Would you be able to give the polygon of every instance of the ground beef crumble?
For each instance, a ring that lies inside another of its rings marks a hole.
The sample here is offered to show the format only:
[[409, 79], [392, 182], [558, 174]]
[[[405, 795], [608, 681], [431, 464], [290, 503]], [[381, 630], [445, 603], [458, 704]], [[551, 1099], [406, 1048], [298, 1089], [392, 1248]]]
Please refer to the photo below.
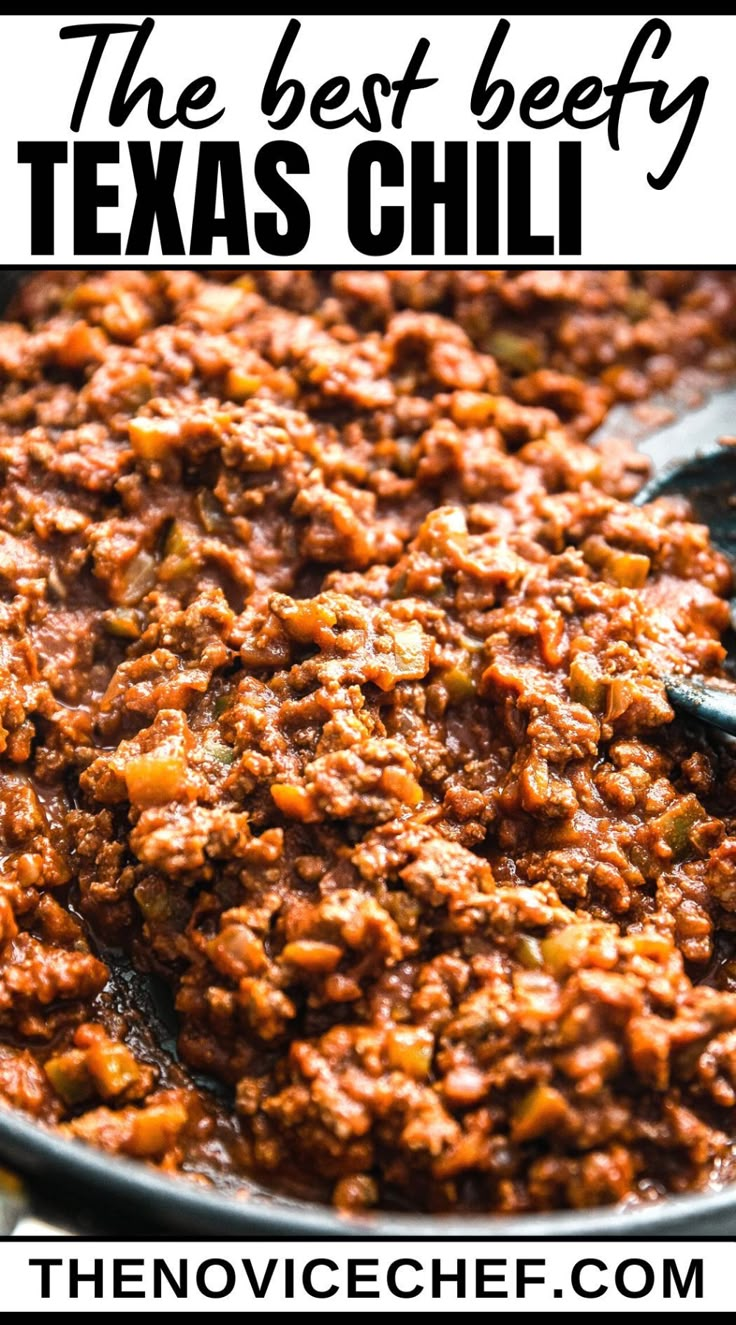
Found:
[[[668, 672], [722, 675], [731, 571], [679, 498], [632, 506], [647, 464], [623, 443], [597, 450], [585, 440], [614, 404], [671, 386], [686, 365], [728, 372], [736, 360], [736, 274], [725, 272], [90, 272], [39, 272], [24, 285], [0, 330], [0, 1094], [9, 1104], [92, 1144], [211, 1182], [261, 1182], [343, 1207], [515, 1212], [649, 1199], [730, 1179], [736, 1132], [736, 765], [731, 746], [674, 717], [662, 682]], [[109, 988], [112, 949], [171, 988], [182, 1066], [168, 1064]], [[223, 1100], [200, 1089], [188, 1070], [225, 1083]]]

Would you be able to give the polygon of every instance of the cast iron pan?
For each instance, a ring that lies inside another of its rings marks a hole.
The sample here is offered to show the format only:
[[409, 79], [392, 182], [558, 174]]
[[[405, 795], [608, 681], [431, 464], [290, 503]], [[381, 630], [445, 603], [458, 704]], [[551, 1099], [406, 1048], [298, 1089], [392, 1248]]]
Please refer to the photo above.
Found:
[[[347, 1218], [326, 1207], [276, 1196], [255, 1184], [237, 1197], [179, 1177], [166, 1177], [142, 1163], [118, 1158], [76, 1141], [67, 1140], [12, 1111], [0, 1108], [0, 1159], [26, 1177], [53, 1202], [54, 1216], [62, 1219], [82, 1201], [86, 1210], [88, 1231], [99, 1231], [99, 1224], [125, 1234], [178, 1232], [199, 1235], [243, 1235], [260, 1237], [373, 1235], [414, 1237], [450, 1236], [559, 1237], [736, 1234], [736, 1184], [700, 1195], [667, 1198], [649, 1205], [518, 1216], [428, 1216], [381, 1212]], [[0, 269], [0, 315], [19, 280], [29, 269]], [[10, 1231], [17, 1217], [18, 1199], [0, 1197], [0, 1231]], [[145, 996], [159, 1003], [155, 989]]]

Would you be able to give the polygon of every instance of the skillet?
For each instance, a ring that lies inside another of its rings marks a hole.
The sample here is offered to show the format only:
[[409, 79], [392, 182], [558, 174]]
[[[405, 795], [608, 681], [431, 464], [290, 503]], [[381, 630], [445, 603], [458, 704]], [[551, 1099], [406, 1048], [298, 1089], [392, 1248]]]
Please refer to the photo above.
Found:
[[[670, 1197], [648, 1204], [516, 1216], [420, 1215], [381, 1211], [349, 1217], [327, 1207], [270, 1193], [255, 1183], [238, 1196], [176, 1176], [168, 1177], [142, 1163], [110, 1155], [78, 1141], [67, 1139], [13, 1111], [0, 1107], [0, 1160], [25, 1177], [49, 1197], [59, 1218], [83, 1201], [90, 1233], [98, 1223], [126, 1235], [181, 1233], [193, 1235], [244, 1236], [263, 1238], [372, 1236], [417, 1238], [456, 1237], [553, 1238], [736, 1235], [736, 1183], [700, 1194]], [[166, 1014], [158, 991], [138, 975], [134, 983], [143, 987], [136, 1001], [152, 1012], [159, 1036], [168, 1045]], [[10, 1183], [6, 1194], [0, 1185], [0, 1233], [12, 1231], [23, 1211], [23, 1198]], [[0, 269], [0, 317], [19, 282], [31, 269]], [[634, 433], [632, 421], [620, 410], [612, 412], [597, 440]], [[666, 430], [656, 446], [647, 446], [657, 468], [673, 454]], [[702, 427], [698, 441], [713, 440]], [[689, 440], [699, 432], [696, 421]]]

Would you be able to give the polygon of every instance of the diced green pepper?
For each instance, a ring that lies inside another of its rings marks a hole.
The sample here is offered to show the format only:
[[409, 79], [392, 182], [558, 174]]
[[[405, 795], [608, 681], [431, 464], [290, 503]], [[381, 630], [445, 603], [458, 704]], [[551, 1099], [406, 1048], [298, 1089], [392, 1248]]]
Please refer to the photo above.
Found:
[[210, 534], [224, 534], [230, 529], [230, 522], [222, 507], [212, 492], [206, 489], [200, 489], [196, 498], [197, 511], [203, 527]]
[[540, 939], [530, 935], [522, 934], [517, 938], [515, 953], [521, 965], [530, 970], [539, 969], [544, 965], [544, 961]]
[[114, 636], [126, 639], [139, 639], [142, 629], [142, 621], [141, 614], [133, 608], [126, 607], [107, 610], [103, 615], [104, 626], [107, 632]]
[[444, 673], [442, 679], [451, 703], [461, 703], [465, 700], [472, 698], [476, 693], [477, 689], [476, 683], [469, 671], [461, 667], [453, 667]]
[[164, 551], [165, 557], [180, 557], [188, 554], [191, 548], [191, 537], [182, 523], [178, 520], [174, 520], [167, 533]]
[[591, 653], [579, 653], [570, 661], [569, 686], [570, 696], [573, 702], [580, 703], [594, 713], [601, 713], [605, 707], [606, 687], [598, 661]]
[[691, 833], [694, 825], [706, 818], [706, 813], [695, 795], [689, 794], [679, 798], [654, 821], [653, 825], [659, 836], [669, 847], [676, 859], [685, 854], [690, 844]]
[[560, 975], [581, 965], [590, 946], [591, 936], [590, 927], [586, 924], [571, 924], [543, 939], [540, 944], [541, 953], [546, 967], [555, 975]]
[[134, 893], [135, 899], [146, 921], [158, 923], [167, 921], [171, 915], [171, 894], [165, 883], [161, 880], [150, 877], [141, 882], [135, 889]]
[[148, 593], [152, 590], [156, 582], [156, 562], [153, 556], [142, 548], [130, 561], [122, 573], [122, 592], [118, 595], [121, 603], [125, 605], [135, 605]]
[[204, 743], [207, 751], [215, 760], [224, 765], [230, 765], [235, 761], [236, 753], [232, 747], [220, 739], [219, 735], [215, 729], [206, 736]]
[[164, 559], [160, 573], [165, 582], [191, 575], [197, 568], [195, 535], [192, 530], [178, 520], [174, 520], [167, 534], [164, 550]]
[[389, 591], [390, 598], [394, 600], [399, 600], [406, 596], [408, 579], [408, 575], [406, 571], [400, 572]]
[[491, 336], [489, 346], [491, 354], [505, 367], [522, 374], [530, 373], [541, 365], [541, 357], [539, 348], [531, 338], [521, 336], [513, 332], [498, 330]]
[[651, 307], [651, 296], [644, 288], [634, 288], [627, 294], [625, 305], [625, 311], [628, 318], [633, 324], [640, 321], [648, 315]]
[[73, 1106], [90, 1098], [94, 1092], [87, 1066], [87, 1055], [83, 1050], [72, 1049], [67, 1052], [49, 1058], [44, 1066], [45, 1073], [57, 1095], [69, 1106]]

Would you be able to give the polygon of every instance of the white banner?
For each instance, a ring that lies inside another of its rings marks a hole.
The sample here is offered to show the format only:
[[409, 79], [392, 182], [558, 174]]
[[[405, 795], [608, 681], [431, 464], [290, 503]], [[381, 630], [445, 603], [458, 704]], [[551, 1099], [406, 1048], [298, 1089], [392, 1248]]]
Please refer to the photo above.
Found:
[[61, 1311], [82, 1312], [148, 1310], [256, 1312], [369, 1312], [381, 1307], [424, 1313], [444, 1312], [449, 1306], [458, 1311], [585, 1312], [623, 1308], [630, 1311], [732, 1311], [733, 1241], [570, 1241], [438, 1240], [250, 1241], [242, 1240], [141, 1242], [19, 1238], [0, 1241], [0, 1271], [4, 1312]]
[[495, 264], [715, 265], [733, 262], [734, 174], [730, 155], [736, 117], [732, 70], [736, 17], [707, 16], [240, 16], [7, 16], [0, 19], [2, 46], [0, 181], [5, 202], [0, 217], [0, 255], [4, 264], [180, 263], [216, 261], [218, 265], [370, 265]]

